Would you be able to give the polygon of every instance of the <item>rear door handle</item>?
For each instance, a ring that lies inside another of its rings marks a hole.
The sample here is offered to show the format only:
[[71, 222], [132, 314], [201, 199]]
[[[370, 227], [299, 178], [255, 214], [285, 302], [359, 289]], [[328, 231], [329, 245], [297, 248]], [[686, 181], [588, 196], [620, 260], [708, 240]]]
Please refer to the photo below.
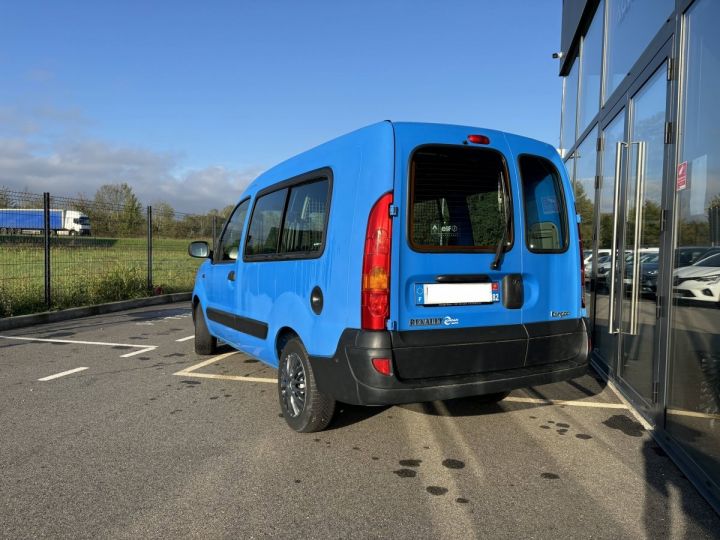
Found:
[[229, 281], [233, 281], [234, 283], [236, 275], [234, 270], [228, 273], [227, 278]]

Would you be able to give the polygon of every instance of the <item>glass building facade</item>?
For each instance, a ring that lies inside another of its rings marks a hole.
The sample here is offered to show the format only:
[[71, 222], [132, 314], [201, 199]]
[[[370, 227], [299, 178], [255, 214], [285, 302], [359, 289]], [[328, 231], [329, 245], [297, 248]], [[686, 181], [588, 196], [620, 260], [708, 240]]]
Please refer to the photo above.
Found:
[[720, 0], [565, 0], [563, 7], [562, 53], [560, 74], [563, 79], [560, 149], [574, 184], [583, 237], [587, 253], [586, 303], [592, 336], [594, 368], [613, 383], [654, 428], [654, 436], [715, 508], [720, 512], [720, 109], [717, 105], [720, 92]]

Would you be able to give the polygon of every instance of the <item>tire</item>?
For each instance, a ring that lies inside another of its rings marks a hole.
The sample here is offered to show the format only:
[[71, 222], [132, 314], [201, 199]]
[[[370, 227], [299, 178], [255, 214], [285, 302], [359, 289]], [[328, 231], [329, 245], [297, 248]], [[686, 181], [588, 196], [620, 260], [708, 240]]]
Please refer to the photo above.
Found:
[[206, 355], [216, 354], [217, 350], [217, 338], [213, 336], [209, 333], [201, 305], [198, 303], [194, 310], [194, 322], [195, 330], [194, 349], [197, 354]]
[[291, 338], [284, 346], [281, 352], [278, 370], [278, 395], [282, 413], [288, 425], [297, 432], [306, 433], [321, 431], [327, 427], [332, 419], [336, 403], [334, 399], [318, 390], [312, 369], [304, 347], [298, 338]]
[[478, 400], [482, 403], [487, 403], [487, 404], [500, 402], [507, 397], [511, 393], [508, 391], [506, 392], [500, 392], [478, 396]]

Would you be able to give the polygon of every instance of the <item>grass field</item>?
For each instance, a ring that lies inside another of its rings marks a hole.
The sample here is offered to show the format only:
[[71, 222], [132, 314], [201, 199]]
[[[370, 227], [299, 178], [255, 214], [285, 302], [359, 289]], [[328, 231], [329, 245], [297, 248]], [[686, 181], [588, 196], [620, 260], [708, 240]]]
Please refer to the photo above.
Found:
[[[51, 242], [51, 279], [52, 309], [59, 309], [148, 296], [147, 281], [147, 242], [145, 238], [129, 239], [74, 237], [52, 237]], [[38, 312], [47, 310], [44, 300], [44, 251], [42, 238], [27, 236], [0, 236], [0, 317], [4, 317]], [[153, 239], [153, 294], [188, 291], [192, 289], [196, 270], [202, 260], [190, 258], [187, 253], [188, 239]]]

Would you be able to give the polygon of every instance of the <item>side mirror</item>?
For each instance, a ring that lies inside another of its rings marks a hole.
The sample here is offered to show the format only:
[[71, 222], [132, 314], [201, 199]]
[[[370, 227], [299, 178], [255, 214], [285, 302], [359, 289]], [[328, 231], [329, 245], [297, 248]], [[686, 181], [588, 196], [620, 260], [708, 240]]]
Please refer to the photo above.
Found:
[[208, 258], [212, 256], [212, 252], [209, 247], [207, 242], [203, 241], [194, 241], [189, 244], [188, 249], [188, 253], [191, 257], [200, 258]]

